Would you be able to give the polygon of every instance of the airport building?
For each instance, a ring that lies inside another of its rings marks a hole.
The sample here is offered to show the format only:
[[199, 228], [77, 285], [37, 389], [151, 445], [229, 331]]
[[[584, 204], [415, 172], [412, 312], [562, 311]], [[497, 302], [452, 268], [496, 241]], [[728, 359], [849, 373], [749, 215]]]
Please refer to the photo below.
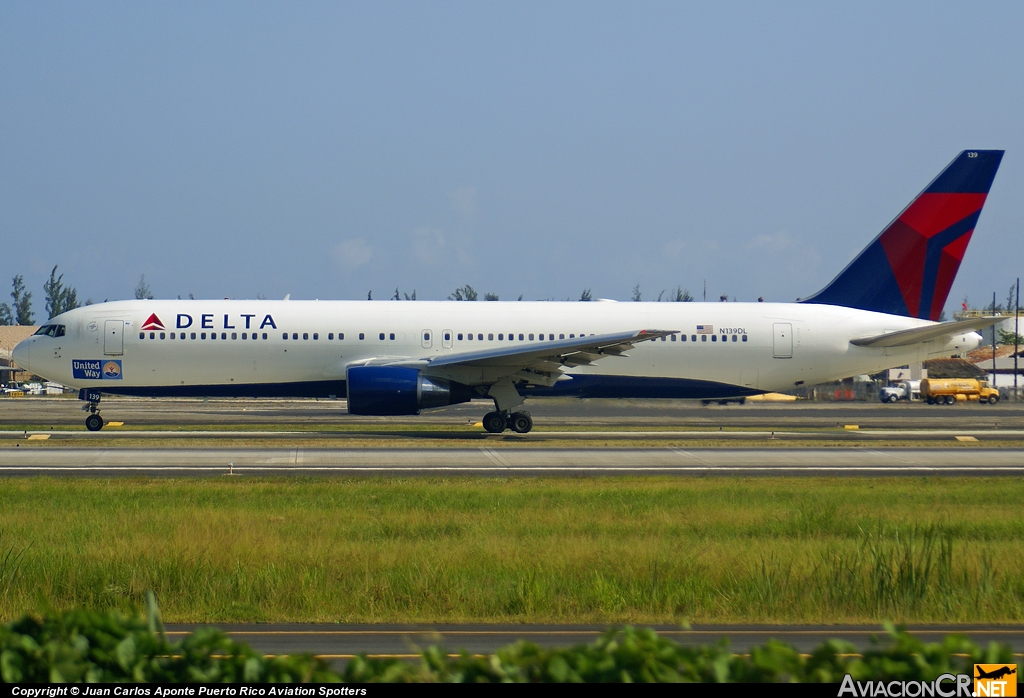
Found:
[[12, 351], [17, 344], [26, 338], [34, 334], [39, 327], [36, 326], [9, 325], [11, 326], [0, 326], [0, 384], [6, 384], [12, 381], [23, 381], [30, 380], [32, 373], [12, 369]]

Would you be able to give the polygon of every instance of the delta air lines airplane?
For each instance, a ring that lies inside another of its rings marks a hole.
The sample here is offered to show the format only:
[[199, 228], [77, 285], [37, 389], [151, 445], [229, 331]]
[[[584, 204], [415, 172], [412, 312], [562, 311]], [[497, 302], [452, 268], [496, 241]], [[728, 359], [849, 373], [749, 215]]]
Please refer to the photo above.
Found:
[[351, 415], [408, 415], [477, 398], [493, 401], [494, 409], [482, 418], [487, 432], [528, 432], [533, 426], [529, 413], [520, 409], [526, 398], [545, 396], [724, 399], [789, 389], [972, 350], [982, 342], [976, 331], [999, 321], [997, 317], [937, 323], [1004, 151], [970, 150], [962, 153], [821, 292], [795, 303], [250, 301], [146, 300], [107, 302], [61, 313], [14, 349], [14, 362], [33, 373], [80, 389], [90, 431], [104, 426], [98, 411], [101, 394], [152, 396], [345, 397]]

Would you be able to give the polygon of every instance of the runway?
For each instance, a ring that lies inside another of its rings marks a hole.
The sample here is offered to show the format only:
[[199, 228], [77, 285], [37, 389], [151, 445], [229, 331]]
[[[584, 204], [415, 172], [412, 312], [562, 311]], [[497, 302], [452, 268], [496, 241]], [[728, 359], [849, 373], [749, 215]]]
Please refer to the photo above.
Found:
[[[550, 399], [528, 399], [525, 407], [532, 413], [537, 430], [584, 426], [640, 429], [680, 427], [713, 430], [732, 427], [770, 431], [833, 428], [849, 423], [872, 429], [1024, 429], [1024, 403], [1001, 402], [995, 406], [979, 405], [929, 406], [921, 403], [889, 405], [876, 402], [822, 402], [758, 403], [702, 406], [698, 401], [673, 400]], [[110, 396], [102, 400], [102, 417], [135, 427], [174, 425], [188, 430], [188, 425], [214, 426], [230, 430], [232, 425], [264, 425], [274, 429], [285, 425], [362, 426], [466, 426], [479, 422], [483, 414], [493, 408], [489, 402], [476, 401], [405, 417], [360, 417], [347, 414], [345, 400], [127, 398]], [[0, 399], [0, 426], [35, 429], [66, 426], [82, 429], [84, 417], [78, 400], [68, 398], [35, 397], [20, 399]]]
[[470, 474], [500, 476], [509, 475], [802, 475], [807, 476], [926, 475], [967, 476], [1024, 474], [1024, 448], [795, 448], [773, 447], [747, 448], [506, 448], [484, 445], [473, 448], [16, 448], [0, 451], [0, 475], [54, 474], [115, 476], [120, 475], [270, 475], [311, 474], [357, 476], [448, 475]]
[[477, 428], [454, 431], [432, 430], [344, 430], [318, 429], [259, 431], [240, 431], [227, 429], [207, 430], [124, 430], [111, 426], [99, 432], [76, 430], [0, 430], [0, 441], [13, 441], [29, 439], [60, 441], [76, 440], [85, 443], [109, 440], [121, 441], [166, 440], [307, 440], [435, 440], [469, 442], [499, 441], [504, 443], [519, 444], [549, 441], [761, 441], [767, 440], [848, 442], [899, 441], [913, 442], [962, 440], [966, 437], [977, 440], [1024, 441], [1024, 429], [880, 429], [860, 430], [834, 429], [818, 431], [710, 430], [613, 430], [533, 431], [527, 434], [506, 433], [499, 435], [489, 434]]
[[[346, 660], [359, 653], [400, 657], [415, 656], [419, 648], [437, 644], [453, 652], [490, 653], [521, 638], [545, 647], [567, 646], [594, 641], [606, 628], [601, 626], [471, 625], [403, 626], [385, 625], [268, 624], [264, 625], [217, 625], [233, 637], [266, 654], [288, 654], [311, 653], [327, 659]], [[860, 651], [870, 648], [872, 638], [886, 635], [880, 626], [780, 626], [721, 625], [717, 626], [698, 626], [685, 630], [677, 626], [653, 626], [661, 635], [687, 646], [711, 644], [727, 637], [734, 652], [744, 652], [773, 638], [791, 644], [801, 651], [809, 651], [829, 639], [842, 639], [850, 642]], [[954, 633], [964, 634], [983, 647], [992, 641], [1011, 645], [1017, 654], [1024, 650], [1024, 626], [961, 625], [957, 626], [916, 626], [909, 631], [926, 642], [936, 642], [946, 635]], [[169, 639], [175, 640], [201, 626], [167, 625]]]

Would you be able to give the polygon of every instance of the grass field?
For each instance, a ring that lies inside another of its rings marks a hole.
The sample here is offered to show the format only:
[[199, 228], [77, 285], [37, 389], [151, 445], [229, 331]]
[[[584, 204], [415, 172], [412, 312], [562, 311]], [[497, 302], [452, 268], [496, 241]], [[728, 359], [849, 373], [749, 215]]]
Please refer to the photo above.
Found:
[[1024, 479], [857, 479], [767, 478], [263, 479], [221, 477], [214, 479], [5, 479], [0, 487], [0, 617], [7, 621], [39, 605], [41, 597], [57, 607], [138, 608], [146, 588], [156, 590], [167, 621], [534, 622], [868, 622], [887, 618], [902, 622], [1024, 621]]

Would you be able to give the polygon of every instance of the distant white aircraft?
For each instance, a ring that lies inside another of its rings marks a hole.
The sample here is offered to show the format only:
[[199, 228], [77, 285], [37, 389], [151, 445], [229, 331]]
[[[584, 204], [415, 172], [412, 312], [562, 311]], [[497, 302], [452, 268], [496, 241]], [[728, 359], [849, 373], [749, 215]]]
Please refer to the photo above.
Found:
[[25, 370], [80, 389], [90, 431], [104, 426], [97, 409], [102, 393], [147, 396], [347, 397], [349, 413], [367, 415], [408, 415], [477, 398], [493, 400], [494, 409], [482, 418], [487, 432], [531, 431], [530, 413], [518, 409], [529, 396], [725, 399], [818, 383], [967, 351], [980, 345], [978, 330], [999, 320], [983, 318], [939, 323], [938, 319], [1000, 163], [1003, 150], [965, 150], [822, 291], [797, 303], [434, 302], [210, 300], [109, 302], [71, 310], [54, 318], [14, 349], [13, 360]]

